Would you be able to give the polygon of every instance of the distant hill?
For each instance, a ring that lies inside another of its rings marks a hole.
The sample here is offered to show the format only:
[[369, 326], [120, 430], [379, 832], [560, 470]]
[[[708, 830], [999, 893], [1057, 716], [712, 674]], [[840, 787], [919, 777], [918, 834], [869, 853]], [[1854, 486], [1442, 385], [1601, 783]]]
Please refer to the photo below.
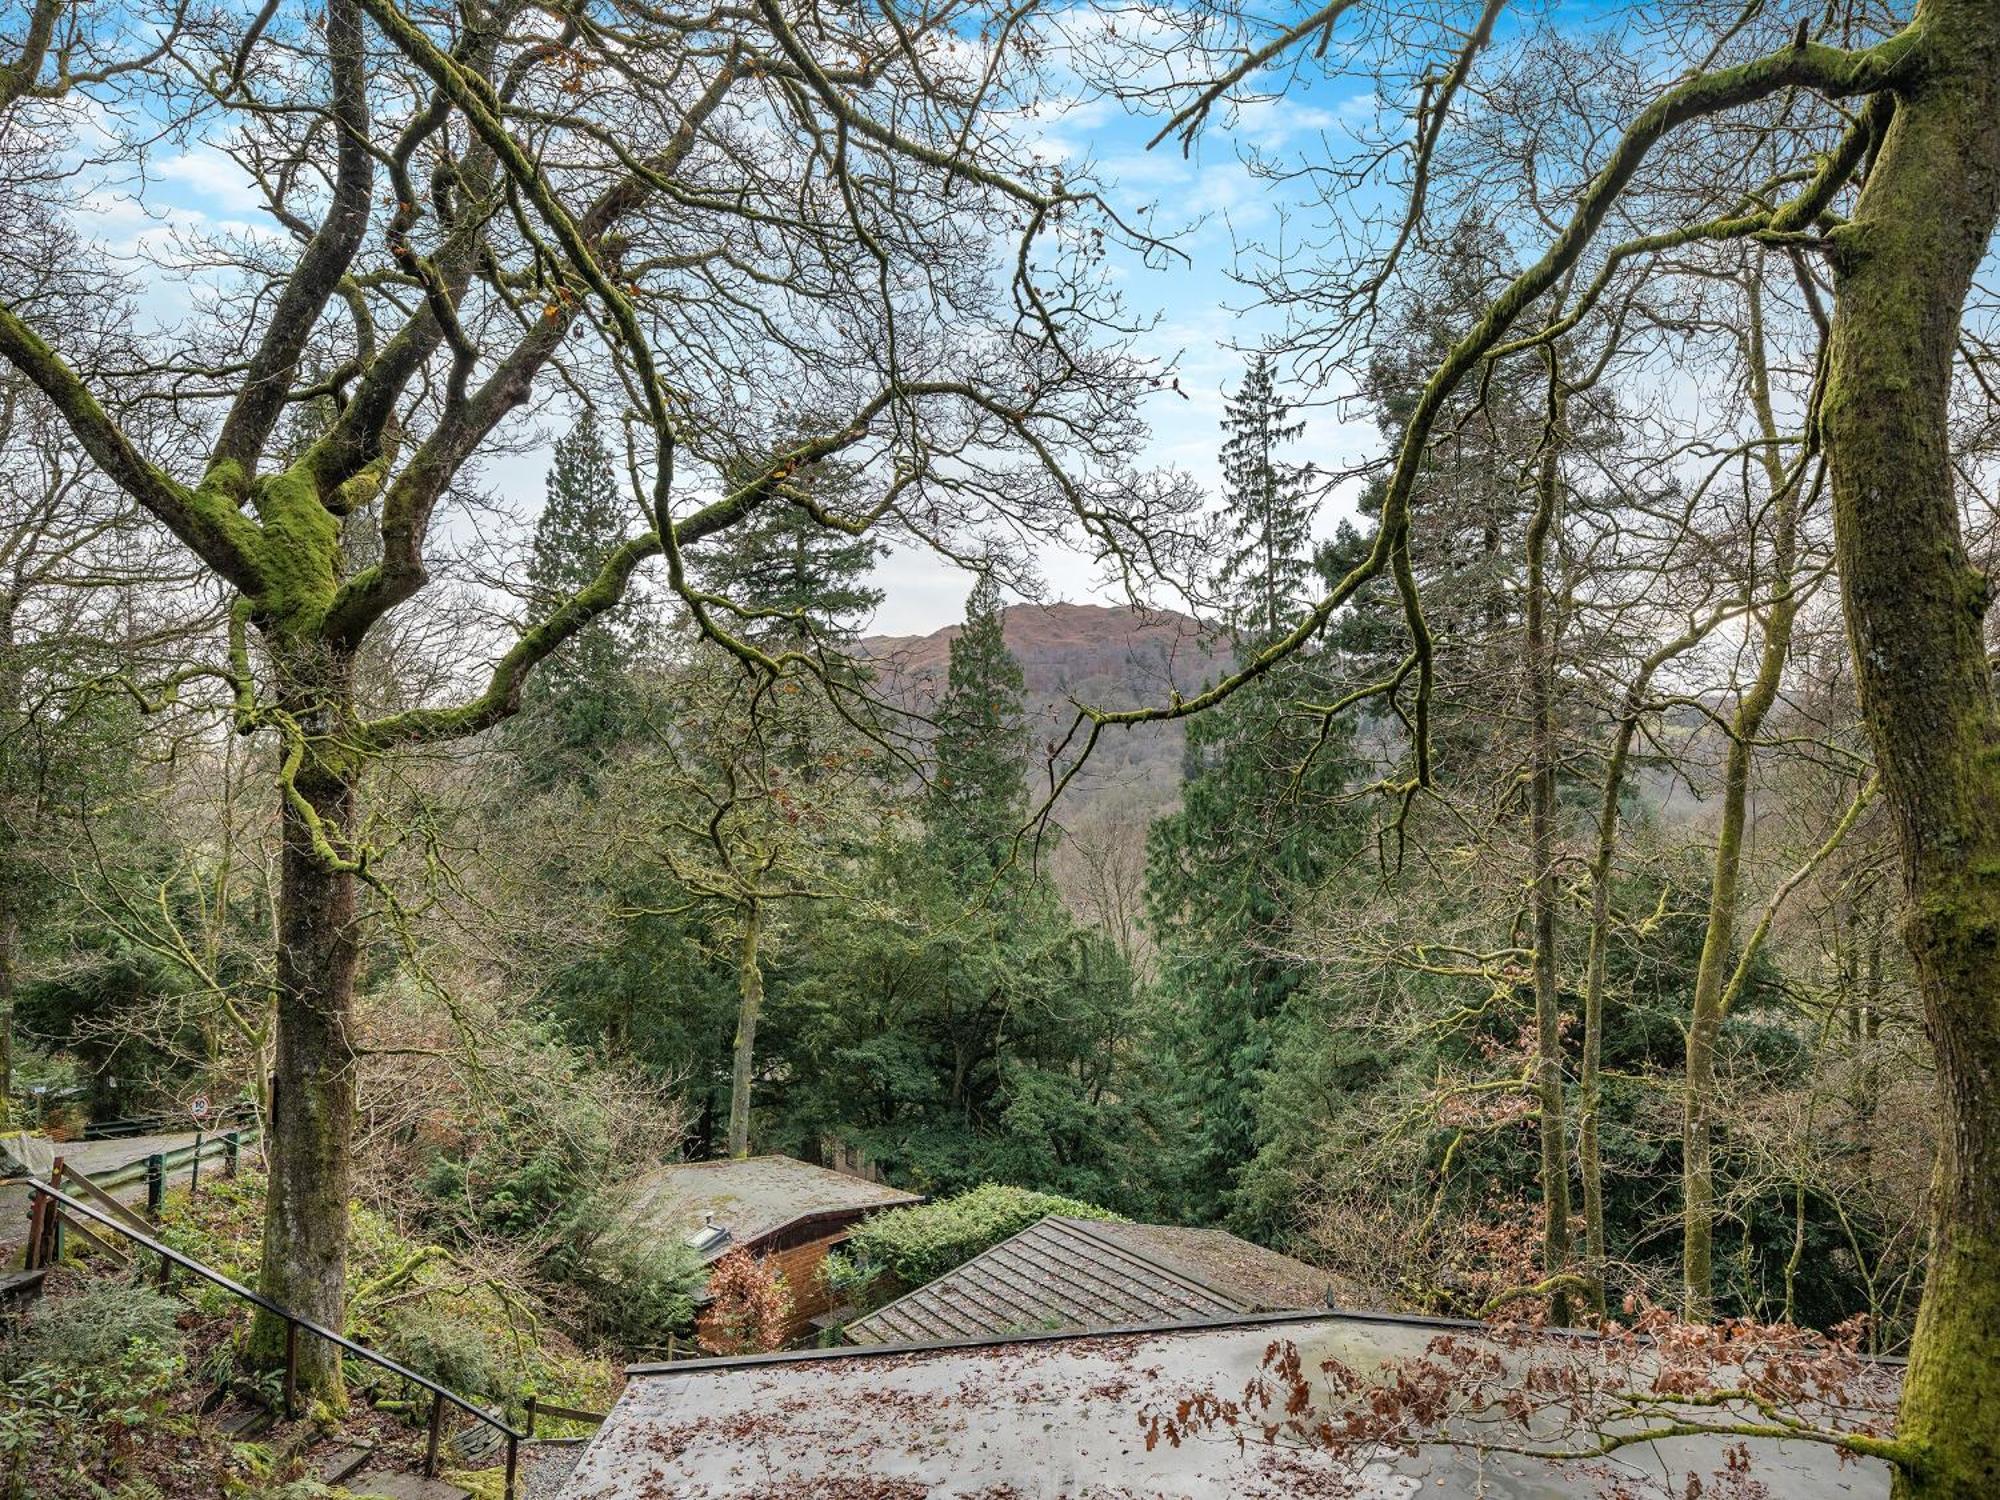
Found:
[[[1006, 643], [1023, 668], [1030, 721], [1039, 760], [1066, 731], [1074, 715], [1073, 700], [1115, 709], [1166, 703], [1174, 690], [1189, 696], [1228, 668], [1227, 645], [1204, 634], [1196, 619], [1171, 611], [1065, 603], [1010, 606], [1002, 619]], [[1059, 813], [1063, 822], [1110, 814], [1147, 819], [1174, 806], [1179, 794], [1183, 725], [1173, 722], [1108, 731]], [[915, 711], [929, 712], [945, 685], [950, 645], [960, 629], [955, 624], [924, 636], [872, 636], [859, 643], [887, 694]]]

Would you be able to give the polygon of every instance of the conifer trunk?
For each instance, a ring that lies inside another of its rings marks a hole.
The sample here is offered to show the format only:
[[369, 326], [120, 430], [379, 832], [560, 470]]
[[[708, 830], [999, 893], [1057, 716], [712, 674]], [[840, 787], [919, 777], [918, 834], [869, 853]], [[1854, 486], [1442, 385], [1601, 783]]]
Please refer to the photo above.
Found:
[[739, 1017], [734, 1042], [728, 1149], [732, 1159], [749, 1155], [750, 1111], [756, 1034], [764, 995], [759, 952], [761, 933], [761, 909], [755, 900], [745, 903], [739, 940]]
[[2000, 218], [2000, 5], [1991, 0], [1927, 0], [1918, 8], [1927, 68], [1901, 93], [1851, 222], [1832, 231], [1836, 299], [1822, 429], [1832, 479], [1837, 551], [1859, 694], [1902, 853], [1908, 911], [1905, 920], [1936, 1060], [1945, 1121], [1932, 1200], [1933, 1250], [1901, 1402], [1899, 1433], [1916, 1460], [1897, 1474], [1896, 1493], [1911, 1500], [1968, 1500], [2000, 1494], [2000, 1129], [2000, 727], [1984, 637], [1990, 582], [1971, 565], [1961, 538], [1949, 446], [1948, 405], [1961, 308]]

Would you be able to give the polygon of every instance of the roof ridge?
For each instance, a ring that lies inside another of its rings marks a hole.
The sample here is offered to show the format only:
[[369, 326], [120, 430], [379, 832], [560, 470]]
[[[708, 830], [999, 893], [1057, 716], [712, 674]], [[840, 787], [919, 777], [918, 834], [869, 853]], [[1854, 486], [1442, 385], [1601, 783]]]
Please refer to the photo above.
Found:
[[956, 1273], [972, 1261], [996, 1251], [1038, 1228], [1054, 1215], [1044, 1215], [1016, 1232], [978, 1252], [964, 1261], [928, 1281], [910, 1289], [900, 1296], [853, 1321], [855, 1325], [877, 1318], [915, 1297], [938, 1282]]
[[[1459, 1329], [1491, 1332], [1491, 1325], [1468, 1319], [1429, 1317], [1385, 1311], [1321, 1308], [1238, 1314], [1227, 1318], [1143, 1323], [1102, 1328], [1033, 1331], [897, 1344], [860, 1344], [627, 1365], [624, 1373], [629, 1377], [691, 1374], [718, 1369], [868, 1357], [908, 1357], [942, 1352], [1029, 1343], [1195, 1333], [1303, 1322], [1375, 1322], [1436, 1329]], [[1551, 1339], [1596, 1340], [1595, 1332], [1576, 1329], [1536, 1329], [1527, 1331]]]

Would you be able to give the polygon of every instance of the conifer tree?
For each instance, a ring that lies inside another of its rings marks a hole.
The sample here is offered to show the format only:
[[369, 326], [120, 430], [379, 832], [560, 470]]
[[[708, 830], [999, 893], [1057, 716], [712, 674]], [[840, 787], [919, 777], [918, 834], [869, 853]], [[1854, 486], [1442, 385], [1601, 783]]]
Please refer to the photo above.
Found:
[[1027, 737], [1023, 672], [1003, 640], [1004, 610], [997, 581], [984, 574], [969, 596], [963, 628], [951, 644], [947, 686], [938, 706], [934, 769], [925, 821], [933, 844], [965, 877], [982, 879], [1002, 868], [1025, 813]]
[[1227, 435], [1221, 453], [1225, 515], [1233, 548], [1217, 569], [1216, 585], [1231, 628], [1242, 641], [1260, 643], [1275, 639], [1298, 618], [1310, 597], [1312, 503], [1305, 484], [1305, 469], [1279, 461], [1277, 449], [1302, 435], [1304, 423], [1290, 420], [1292, 408], [1276, 395], [1272, 359], [1263, 353], [1254, 356], [1236, 393], [1227, 399], [1222, 426]]
[[[1197, 1220], [1235, 1215], [1236, 1180], [1256, 1154], [1258, 1101], [1279, 1021], [1304, 976], [1300, 967], [1282, 957], [1291, 896], [1322, 883], [1355, 846], [1349, 817], [1331, 804], [1351, 776], [1350, 731], [1337, 720], [1322, 739], [1320, 721], [1296, 705], [1330, 699], [1330, 653], [1302, 652], [1188, 725], [1181, 806], [1149, 833], [1145, 899], [1148, 923], [1158, 943], [1161, 999], [1153, 1045], [1180, 1132], [1166, 1161], [1176, 1197]], [[1275, 451], [1301, 431], [1275, 393], [1270, 361], [1259, 355], [1225, 410], [1224, 517], [1234, 548], [1217, 570], [1218, 594], [1240, 654], [1252, 653], [1296, 623], [1315, 576], [1310, 503], [1302, 471], [1280, 463]]]
[[[650, 637], [636, 584], [621, 605], [594, 620], [565, 644], [529, 682], [523, 711], [510, 732], [558, 752], [555, 756], [530, 758], [550, 777], [580, 761], [596, 761], [631, 728], [632, 708], [628, 674]], [[528, 585], [541, 609], [573, 594], [594, 579], [606, 556], [627, 540], [628, 518], [620, 485], [595, 414], [587, 407], [574, 426], [557, 441], [546, 483], [546, 501], [536, 527], [527, 573]]]
[[853, 644], [884, 595], [866, 581], [884, 549], [872, 537], [854, 536], [816, 521], [800, 500], [836, 514], [848, 514], [857, 484], [853, 472], [829, 460], [792, 476], [774, 497], [743, 524], [719, 538], [699, 563], [705, 588], [760, 613], [742, 623], [742, 634], [765, 647], [800, 649], [812, 642], [837, 649]]

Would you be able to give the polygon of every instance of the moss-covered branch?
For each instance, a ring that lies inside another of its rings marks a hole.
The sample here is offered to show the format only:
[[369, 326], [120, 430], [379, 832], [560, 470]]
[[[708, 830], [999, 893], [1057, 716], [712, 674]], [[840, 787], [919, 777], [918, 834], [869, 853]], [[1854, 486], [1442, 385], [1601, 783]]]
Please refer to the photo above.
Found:
[[0, 353], [49, 399], [91, 458], [120, 488], [164, 524], [219, 575], [244, 593], [256, 593], [263, 583], [258, 557], [262, 540], [255, 525], [229, 499], [207, 484], [196, 490], [180, 483], [142, 454], [71, 367], [9, 306], [0, 304]]

